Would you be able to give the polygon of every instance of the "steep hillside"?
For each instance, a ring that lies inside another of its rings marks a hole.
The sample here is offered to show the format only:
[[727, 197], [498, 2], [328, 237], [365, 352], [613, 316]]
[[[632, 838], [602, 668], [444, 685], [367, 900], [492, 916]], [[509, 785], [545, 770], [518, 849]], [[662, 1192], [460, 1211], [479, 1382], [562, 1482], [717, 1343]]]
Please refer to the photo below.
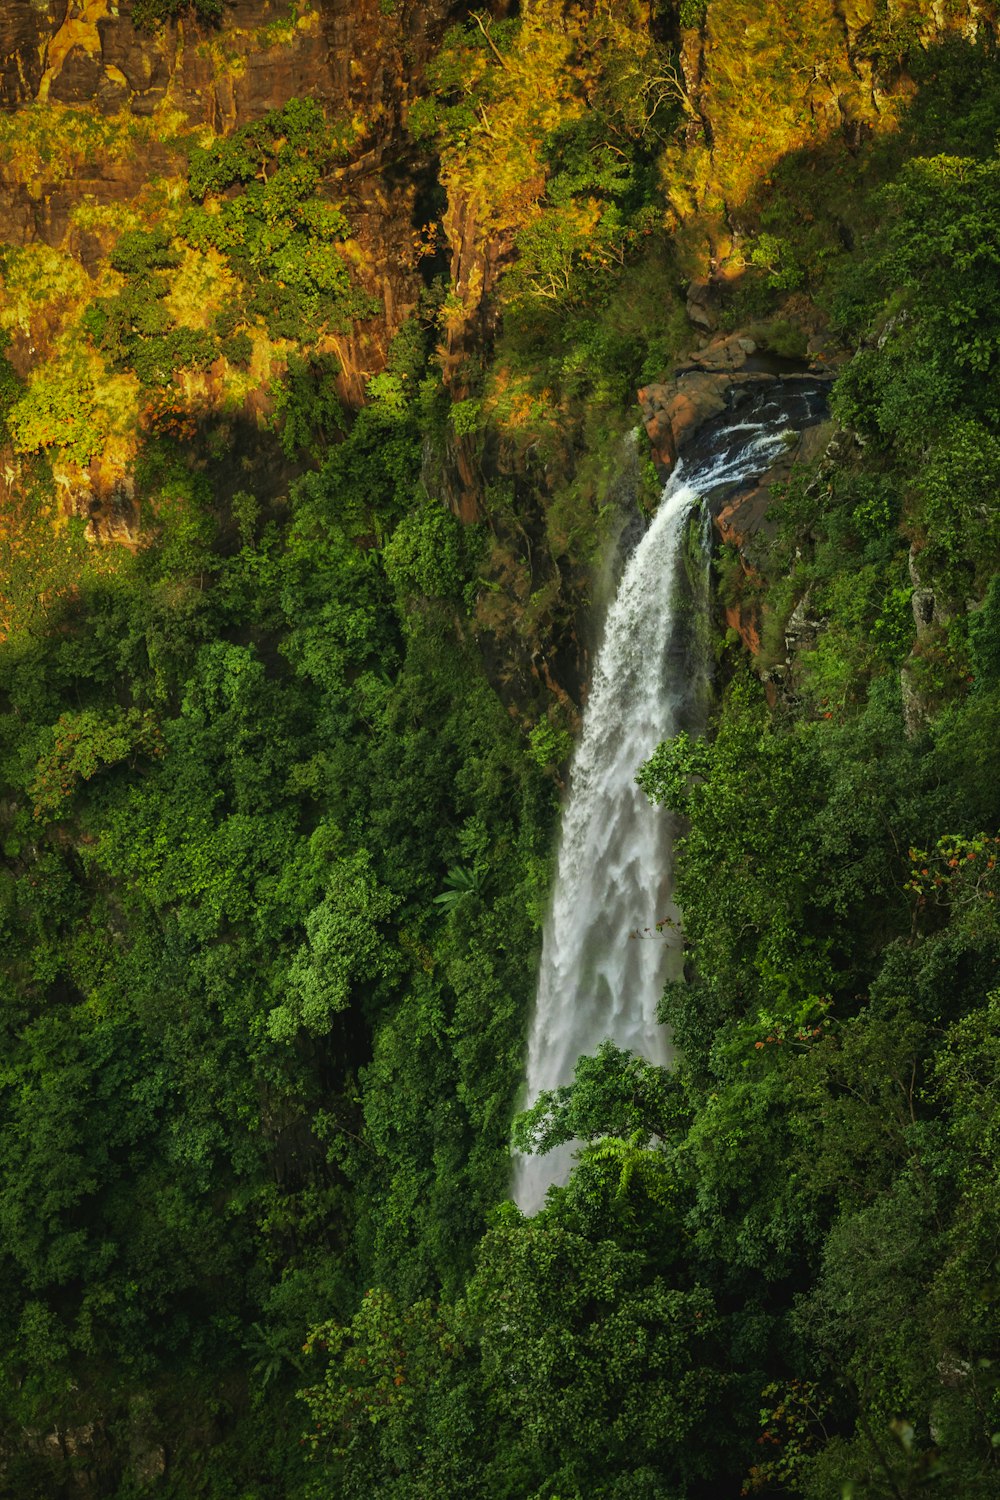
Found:
[[[808, 0], [790, 14], [761, 0], [524, 0], [477, 10], [440, 1], [0, 0], [0, 1023], [0, 1492], [14, 1500], [316, 1500], [320, 1497], [715, 1500], [751, 1494], [991, 1500], [1000, 1493], [1000, 1331], [996, 1321], [997, 861], [1000, 856], [1000, 302], [1000, 85], [992, 4]], [[670, 1073], [605, 1045], [569, 1086], [516, 1115], [556, 825], [602, 606], [668, 475], [705, 426], [778, 377], [829, 391], [829, 415], [797, 438], [758, 486], [713, 504], [714, 704], [706, 737], [674, 736], [637, 770], [654, 818], [673, 818], [686, 970], [662, 1000], [680, 1057]], [[583, 1142], [573, 1175], [530, 1220], [508, 1202], [511, 1130], [522, 1151]]]

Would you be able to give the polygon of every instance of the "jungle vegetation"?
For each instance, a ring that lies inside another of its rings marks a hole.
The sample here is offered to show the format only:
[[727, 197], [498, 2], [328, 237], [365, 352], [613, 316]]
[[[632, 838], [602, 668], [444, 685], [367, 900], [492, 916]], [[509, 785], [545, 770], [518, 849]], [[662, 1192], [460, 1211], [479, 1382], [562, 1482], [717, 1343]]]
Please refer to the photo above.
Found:
[[[876, 5], [857, 52], [893, 101], [891, 127], [825, 133], [794, 112], [806, 69], [827, 66], [808, 16], [763, 28], [752, 92], [717, 72], [712, 170], [678, 48], [708, 26], [720, 52], [760, 14], [745, 0], [578, 9], [546, 0], [502, 21], [474, 15], [448, 32], [408, 126], [452, 200], [478, 198], [482, 242], [507, 245], [495, 334], [448, 354], [463, 307], [437, 267], [356, 412], [337, 399], [337, 361], [318, 340], [371, 310], [348, 253], [350, 213], [324, 186], [351, 130], [302, 99], [212, 143], [187, 140], [184, 194], [122, 221], [100, 286], [55, 252], [5, 251], [6, 307], [60, 287], [52, 360], [25, 379], [0, 352], [0, 436], [24, 462], [25, 491], [0, 534], [0, 968], [0, 1493], [22, 1500], [89, 1494], [115, 1500], [430, 1500], [716, 1500], [754, 1493], [803, 1500], [991, 1500], [1000, 1494], [1000, 1325], [998, 1319], [1000, 1012], [1000, 79], [991, 35], [927, 37], [925, 7]], [[566, 1088], [518, 1117], [516, 1101], [573, 713], [515, 670], [537, 643], [570, 629], [572, 597], [608, 536], [607, 482], [635, 417], [634, 392], [694, 343], [681, 295], [701, 233], [742, 264], [723, 305], [724, 325], [770, 329], [775, 348], [808, 304], [848, 353], [831, 393], [839, 443], [787, 485], [750, 562], [719, 557], [719, 591], [757, 608], [766, 628], [756, 660], [720, 625], [711, 731], [666, 742], [638, 772], [654, 817], [682, 817], [677, 877], [689, 962], [662, 1002], [682, 1055], [671, 1073], [605, 1045]], [[185, 400], [184, 373], [223, 361], [236, 380], [266, 346], [286, 351], [270, 435], [299, 474], [279, 498], [254, 493], [255, 436], [234, 488], [229, 450]], [[143, 544], [93, 544], [84, 516], [57, 520], [59, 465], [87, 463], [128, 431]], [[507, 1201], [511, 1133], [525, 1149], [581, 1140], [577, 1169], [532, 1220]], [[479, 519], [459, 521], [440, 478], [462, 444], [487, 476]], [[788, 666], [784, 630], [797, 606], [817, 625]], [[201, 325], [175, 291], [182, 271], [210, 291]], [[144, 0], [145, 23], [164, 26], [183, 6]], [[196, 0], [200, 17], [226, 26], [215, 0]]]

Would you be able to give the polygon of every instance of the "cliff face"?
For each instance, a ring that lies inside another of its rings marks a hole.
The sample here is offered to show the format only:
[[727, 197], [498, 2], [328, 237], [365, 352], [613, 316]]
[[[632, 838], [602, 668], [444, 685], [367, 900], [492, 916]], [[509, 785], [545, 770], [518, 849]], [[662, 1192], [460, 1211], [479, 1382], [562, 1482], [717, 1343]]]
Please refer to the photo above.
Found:
[[[786, 25], [763, 0], [708, 5], [699, 27], [678, 31], [666, 10], [655, 24], [634, 10], [605, 35], [603, 14], [544, 0], [523, 7], [517, 43], [501, 54], [484, 34], [456, 54], [478, 87], [471, 120], [429, 132], [420, 150], [404, 126], [447, 28], [467, 7], [445, 0], [228, 0], [219, 28], [197, 22], [192, 11], [154, 31], [135, 25], [132, 0], [0, 0], [0, 240], [39, 256], [21, 277], [20, 310], [5, 300], [0, 267], [0, 326], [16, 373], [31, 382], [48, 361], [66, 388], [72, 347], [90, 350], [80, 324], [85, 309], [118, 288], [108, 258], [124, 228], [177, 222], [192, 144], [223, 138], [294, 98], [312, 98], [351, 135], [347, 157], [328, 171], [321, 191], [346, 209], [351, 233], [345, 252], [355, 284], [378, 306], [318, 340], [316, 353], [337, 358], [340, 401], [356, 409], [421, 290], [420, 257], [436, 219], [450, 275], [438, 329], [438, 367], [447, 395], [467, 410], [447, 431], [434, 489], [467, 522], [496, 510], [495, 482], [529, 491], [540, 516], [530, 544], [510, 525], [520, 584], [510, 599], [507, 626], [521, 630], [527, 597], [539, 601], [539, 637], [553, 626], [546, 593], [575, 595], [598, 527], [569, 488], [584, 448], [609, 461], [626, 414], [616, 386], [607, 421], [590, 419], [601, 379], [585, 375], [621, 335], [619, 313], [581, 302], [593, 326], [561, 320], [571, 281], [602, 260], [621, 269], [639, 257], [638, 234], [628, 239], [634, 201], [622, 199], [623, 235], [602, 246], [599, 221], [607, 184], [551, 199], [551, 141], [603, 113], [658, 179], [657, 221], [640, 232], [661, 239], [669, 265], [661, 298], [630, 289], [619, 312], [633, 322], [625, 337], [648, 339], [641, 382], [656, 391], [719, 323], [745, 331], [754, 311], [731, 298], [747, 267], [795, 293], [787, 307], [769, 307], [768, 318], [792, 322], [807, 339], [823, 333], [808, 290], [827, 257], [860, 232], [851, 173], [875, 137], [892, 134], [912, 86], [900, 59], [905, 38], [926, 46], [947, 29], [970, 35], [976, 24], [972, 8], [918, 6], [905, 25], [873, 0], [812, 0]], [[136, 535], [129, 470], [143, 437], [147, 396], [133, 376], [116, 375], [94, 404], [116, 414], [98, 456], [77, 461], [36, 422], [37, 448], [50, 457], [62, 513], [90, 517], [93, 536]], [[183, 368], [174, 386], [189, 412], [212, 423], [237, 410], [253, 430], [265, 424], [293, 348], [261, 336], [246, 377], [220, 358], [208, 368]], [[490, 366], [506, 273], [519, 257], [524, 230], [535, 233], [536, 271], [526, 275], [515, 319], [544, 331], [531, 355], [509, 350]], [[677, 116], [654, 130], [631, 114], [637, 87], [646, 104], [661, 92]], [[680, 435], [663, 407], [651, 433], [654, 459], [671, 458]], [[243, 451], [262, 476], [263, 500], [286, 485], [290, 470]], [[726, 369], [703, 368], [698, 378], [716, 410], [731, 382]], [[688, 323], [655, 322], [686, 282]], [[18, 458], [0, 466], [0, 490], [24, 487]], [[208, 315], [191, 306], [176, 315], [179, 328], [204, 332]], [[606, 77], [608, 59], [637, 70], [612, 86]], [[547, 352], [566, 339], [565, 359], [540, 373]], [[446, 118], [462, 90], [443, 88], [438, 101]], [[596, 519], [604, 475], [587, 482]], [[499, 21], [514, 8], [507, 0], [489, 7]], [[673, 397], [690, 406], [691, 379]]]
[[[328, 174], [321, 192], [344, 207], [351, 225], [347, 256], [355, 283], [374, 308], [324, 340], [319, 353], [337, 357], [339, 399], [350, 408], [363, 402], [367, 379], [383, 368], [389, 342], [417, 301], [427, 165], [404, 132], [404, 115], [455, 8], [453, 0], [400, 0], [389, 8], [373, 0], [299, 0], [293, 7], [275, 0], [230, 0], [219, 28], [198, 22], [192, 10], [152, 31], [135, 25], [132, 4], [101, 0], [1, 0], [0, 22], [0, 241], [45, 263], [41, 281], [20, 309], [0, 266], [0, 330], [7, 331], [7, 356], [20, 378], [32, 380], [47, 361], [62, 359], [81, 309], [114, 286], [107, 259], [123, 229], [160, 223], [185, 182], [190, 144], [223, 137], [296, 98], [316, 100], [351, 142], [347, 156]], [[81, 464], [56, 447], [52, 465], [63, 513], [89, 516], [95, 536], [134, 536], [137, 519], [128, 501], [140, 413], [137, 407], [97, 458]], [[252, 428], [265, 419], [288, 353], [280, 344], [255, 357], [252, 381], [243, 381], [222, 363], [183, 381], [183, 397], [194, 411], [242, 410]], [[0, 487], [8, 499], [26, 483], [21, 461], [12, 455]], [[265, 486], [287, 484], [279, 468]]]
[[[27, 0], [2, 0], [0, 10], [0, 111], [33, 110], [39, 123], [0, 157], [0, 219], [4, 242], [19, 246], [40, 242], [72, 254], [93, 272], [107, 244], [70, 220], [74, 207], [131, 204], [151, 179], [179, 176], [185, 165], [176, 137], [195, 128], [224, 135], [299, 96], [316, 99], [330, 117], [351, 123], [355, 133], [349, 161], [336, 175], [335, 189], [349, 195], [366, 282], [384, 301], [384, 309], [346, 349], [346, 394], [358, 398], [361, 371], [374, 363], [415, 297], [419, 284], [399, 247], [409, 245], [419, 213], [412, 161], [400, 163], [411, 152], [402, 130], [403, 115], [455, 6], [451, 0], [403, 0], [386, 16], [376, 0], [303, 0], [291, 9], [273, 0], [235, 0], [227, 5], [223, 29], [215, 30], [188, 17], [149, 32], [134, 26], [131, 7], [106, 0], [71, 0], [41, 8]], [[59, 105], [82, 112], [79, 143], [70, 122], [53, 150]]]
[[55, 0], [39, 6], [30, 0], [1, 0], [0, 15], [0, 107], [13, 110], [34, 99], [95, 106], [105, 115], [123, 109], [145, 117], [166, 102], [182, 112], [190, 124], [203, 123], [218, 131], [243, 123], [297, 95], [308, 94], [335, 110], [360, 110], [371, 123], [380, 122], [379, 139], [390, 138], [402, 101], [440, 39], [442, 25], [458, 7], [448, 0], [405, 0], [384, 12], [376, 0], [320, 0], [288, 6], [265, 0], [228, 0], [223, 28], [217, 31], [188, 16], [152, 32], [135, 27], [130, 1], [118, 6], [110, 0]]

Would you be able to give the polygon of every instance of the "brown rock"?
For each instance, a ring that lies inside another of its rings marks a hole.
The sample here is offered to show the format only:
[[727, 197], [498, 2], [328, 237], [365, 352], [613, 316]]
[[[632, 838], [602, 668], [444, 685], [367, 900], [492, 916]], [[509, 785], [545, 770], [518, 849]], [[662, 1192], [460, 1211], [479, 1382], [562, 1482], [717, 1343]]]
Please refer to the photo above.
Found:
[[57, 75], [50, 85], [49, 98], [64, 103], [80, 103], [96, 97], [104, 80], [104, 72], [100, 60], [92, 55], [82, 46], [76, 44], [67, 54]]
[[675, 465], [677, 458], [677, 451], [671, 424], [666, 412], [661, 409], [651, 415], [644, 424], [652, 452], [653, 459], [659, 470], [669, 472]]
[[651, 455], [661, 478], [666, 478], [672, 470], [680, 452], [705, 422], [725, 409], [728, 391], [740, 376], [720, 372], [695, 370], [683, 373], [671, 382], [651, 384], [637, 392], [644, 427], [652, 450]]
[[712, 288], [709, 282], [701, 280], [694, 280], [688, 285], [686, 304], [687, 316], [694, 325], [707, 331], [713, 331], [718, 325], [718, 319], [712, 304]]
[[43, 60], [50, 37], [61, 28], [66, 15], [68, 0], [56, 0], [51, 4], [35, 4], [30, 0], [0, 0], [0, 108], [9, 110], [36, 96], [44, 71]]
[[746, 651], [754, 658], [760, 655], [761, 645], [759, 627], [760, 623], [758, 613], [754, 607], [746, 605], [737, 606], [733, 605], [725, 608], [725, 620], [727, 627], [737, 633]]
[[730, 376], [725, 374], [693, 372], [678, 377], [673, 394], [664, 407], [671, 426], [676, 449], [678, 453], [705, 422], [725, 409], [727, 393], [732, 383]]
[[850, 358], [850, 352], [845, 350], [835, 337], [824, 330], [820, 330], [813, 334], [807, 341], [807, 354], [812, 370], [827, 372], [835, 369]]
[[744, 548], [760, 533], [767, 533], [769, 529], [768, 515], [774, 486], [787, 482], [794, 465], [810, 463], [821, 454], [829, 440], [829, 425], [823, 423], [804, 429], [755, 486], [734, 496], [722, 506], [714, 518], [715, 527], [722, 541]]
[[745, 335], [735, 334], [730, 336], [716, 339], [690, 356], [690, 363], [705, 371], [720, 372], [731, 372], [742, 370], [749, 356], [756, 352], [757, 346], [753, 339]]

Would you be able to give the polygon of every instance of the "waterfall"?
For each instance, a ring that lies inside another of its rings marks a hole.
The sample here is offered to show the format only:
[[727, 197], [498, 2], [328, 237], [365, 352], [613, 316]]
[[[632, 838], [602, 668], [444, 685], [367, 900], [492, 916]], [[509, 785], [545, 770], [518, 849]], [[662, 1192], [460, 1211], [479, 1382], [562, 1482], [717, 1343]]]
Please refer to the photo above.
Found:
[[[579, 1056], [594, 1053], [605, 1038], [664, 1066], [672, 1059], [669, 1035], [656, 1016], [665, 981], [681, 974], [681, 937], [671, 894], [671, 819], [653, 808], [634, 782], [638, 768], [660, 742], [697, 718], [699, 682], [707, 683], [708, 667], [696, 645], [708, 632], [690, 629], [691, 600], [682, 586], [684, 547], [692, 512], [706, 497], [733, 489], [764, 472], [785, 446], [787, 429], [816, 418], [795, 408], [795, 398], [781, 402], [770, 392], [744, 412], [719, 420], [698, 441], [698, 458], [675, 470], [664, 490], [656, 516], [629, 559], [606, 618], [563, 812], [554, 890], [545, 928], [536, 1003], [528, 1041], [525, 1103], [570, 1082]], [[537, 1212], [550, 1185], [567, 1179], [575, 1149], [569, 1144], [543, 1155], [515, 1157], [512, 1194], [524, 1213]], [[707, 536], [702, 561], [707, 578]]]

